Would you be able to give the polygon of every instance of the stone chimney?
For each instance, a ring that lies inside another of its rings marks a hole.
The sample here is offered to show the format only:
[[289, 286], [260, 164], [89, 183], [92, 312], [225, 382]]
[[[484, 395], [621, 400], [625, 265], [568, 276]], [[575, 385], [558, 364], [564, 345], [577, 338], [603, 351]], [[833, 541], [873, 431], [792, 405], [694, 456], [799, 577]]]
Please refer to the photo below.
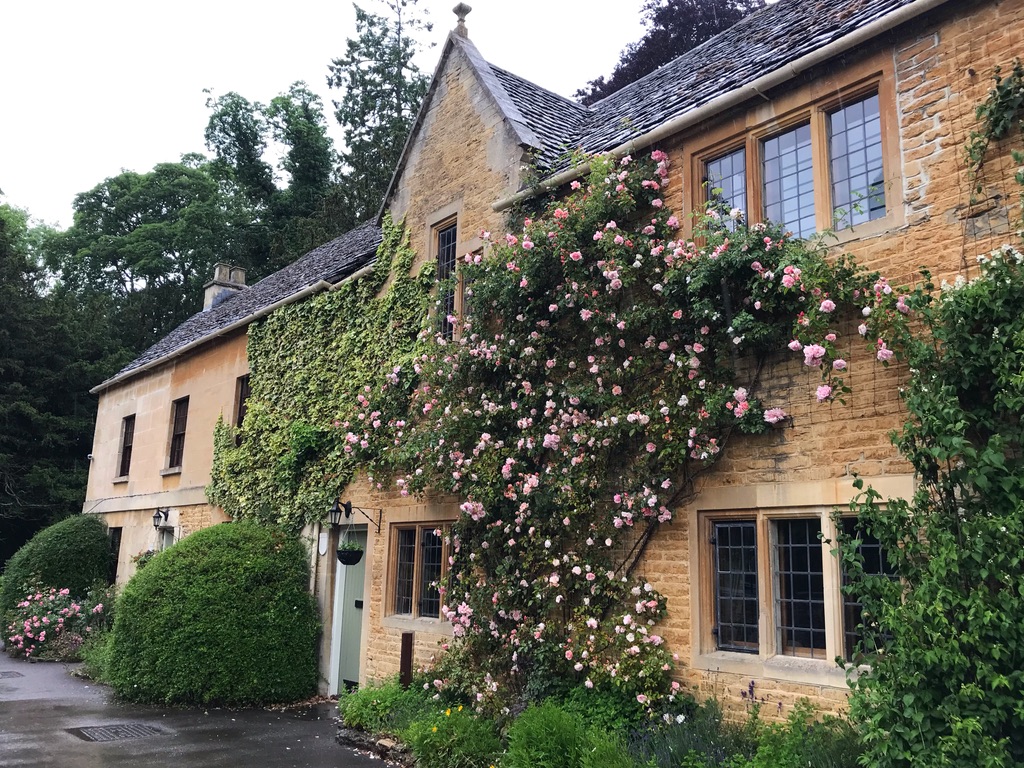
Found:
[[468, 39], [468, 31], [465, 22], [466, 16], [471, 12], [472, 8], [465, 3], [461, 2], [453, 8], [453, 13], [455, 13], [458, 19], [457, 25], [454, 32], [457, 35]]
[[217, 263], [214, 267], [214, 274], [213, 279], [204, 285], [204, 311], [208, 311], [219, 304], [231, 295], [245, 289], [245, 270], [240, 267], [235, 267], [222, 263]]

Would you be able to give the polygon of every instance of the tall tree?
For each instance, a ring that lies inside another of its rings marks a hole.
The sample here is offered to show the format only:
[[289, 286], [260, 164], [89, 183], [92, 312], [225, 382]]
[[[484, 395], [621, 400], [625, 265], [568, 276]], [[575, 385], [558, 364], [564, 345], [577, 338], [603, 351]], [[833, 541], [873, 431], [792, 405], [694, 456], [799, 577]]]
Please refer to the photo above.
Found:
[[574, 94], [583, 104], [590, 105], [606, 97], [655, 70], [731, 26], [752, 12], [765, 7], [765, 0], [646, 0], [642, 10], [646, 32], [642, 39], [625, 47], [612, 73], [607, 79], [602, 75]]
[[49, 287], [34, 255], [36, 240], [42, 232], [30, 226], [26, 213], [7, 205], [0, 205], [0, 564], [43, 525], [82, 509], [95, 405], [82, 383], [101, 379], [123, 362], [110, 338], [103, 308]]
[[411, 60], [419, 48], [413, 36], [418, 31], [429, 31], [432, 25], [416, 15], [416, 0], [386, 0], [387, 16], [376, 15], [356, 6], [357, 37], [348, 39], [345, 54], [329, 65], [328, 85], [343, 92], [342, 97], [334, 102], [336, 118], [344, 130], [345, 149], [342, 155], [342, 192], [357, 221], [364, 221], [378, 212], [388, 184], [429, 83], [428, 79]]
[[286, 148], [280, 167], [290, 176], [283, 194], [289, 216], [309, 216], [315, 213], [318, 203], [328, 192], [336, 159], [333, 143], [327, 133], [327, 126], [321, 99], [302, 82], [296, 82], [284, 93], [274, 98], [264, 111], [274, 139]]
[[47, 266], [60, 278], [60, 284], [80, 298], [100, 294], [111, 299], [121, 344], [136, 353], [149, 346], [202, 307], [202, 285], [212, 274], [212, 266], [232, 250], [228, 214], [231, 206], [206, 168], [167, 162], [142, 175], [128, 170], [75, 197], [73, 226], [53, 238], [47, 250]]
[[206, 105], [211, 111], [205, 132], [206, 147], [214, 154], [213, 169], [215, 175], [232, 181], [256, 204], [266, 204], [276, 191], [272, 167], [265, 161], [268, 128], [261, 104], [252, 102], [235, 92], [230, 92], [218, 97], [209, 96]]
[[[248, 255], [235, 258], [253, 269], [253, 278], [261, 277], [285, 265], [312, 248], [350, 229], [356, 221], [347, 208], [332, 203], [339, 197], [332, 177], [339, 158], [328, 133], [322, 101], [300, 80], [265, 105], [232, 92], [206, 101], [211, 113], [205, 135], [208, 149], [215, 155], [210, 169], [243, 218], [249, 217], [244, 227], [236, 223], [235, 241]], [[274, 143], [284, 152], [275, 167], [267, 158]]]

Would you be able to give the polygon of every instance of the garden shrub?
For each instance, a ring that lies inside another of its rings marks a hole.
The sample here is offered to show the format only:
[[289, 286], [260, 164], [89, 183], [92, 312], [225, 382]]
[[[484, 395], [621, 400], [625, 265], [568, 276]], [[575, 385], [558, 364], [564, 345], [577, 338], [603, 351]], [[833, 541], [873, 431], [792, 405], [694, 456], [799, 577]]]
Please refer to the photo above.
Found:
[[808, 765], [817, 768], [854, 768], [858, 765], [861, 752], [855, 732], [845, 720], [829, 716], [816, 721], [813, 710], [806, 701], [796, 705], [784, 724], [770, 724], [759, 729], [758, 746], [755, 754], [749, 762], [737, 763], [736, 768], [802, 768]]
[[319, 627], [315, 603], [308, 591], [308, 556], [301, 542], [280, 532], [248, 523], [218, 525], [196, 532], [155, 558], [126, 585], [118, 604], [110, 652], [109, 681], [119, 695], [132, 700], [189, 704], [253, 705], [301, 699], [315, 693], [317, 678], [317, 643]]
[[635, 696], [631, 696], [619, 688], [609, 685], [600, 685], [591, 689], [581, 686], [573, 688], [558, 702], [561, 708], [587, 725], [602, 731], [626, 735], [649, 718], [649, 713], [645, 707], [637, 701]]
[[588, 742], [581, 764], [581, 768], [640, 768], [640, 764], [630, 754], [622, 738], [616, 733], [603, 731], [596, 727], [592, 727], [588, 729]]
[[507, 750], [502, 762], [503, 768], [606, 768], [635, 765], [623, 745], [614, 735], [610, 735], [595, 727], [590, 728], [574, 714], [550, 700], [538, 705], [534, 705], [525, 710], [507, 730]]
[[893, 441], [915, 470], [917, 490], [911, 499], [884, 499], [870, 488], [854, 503], [862, 534], [877, 538], [895, 578], [871, 573], [859, 563], [857, 537], [838, 545], [867, 618], [862, 649], [870, 671], [852, 667], [851, 716], [866, 747], [865, 763], [881, 767], [929, 765], [999, 768], [1024, 764], [1024, 529], [1024, 251], [1007, 246], [980, 258], [980, 275], [971, 281], [958, 280], [935, 297], [928, 283], [914, 294], [911, 304], [927, 333], [905, 341], [912, 375], [901, 393], [909, 418]]
[[695, 708], [690, 714], [677, 716], [670, 722], [641, 735], [634, 743], [634, 752], [643, 759], [663, 768], [711, 768], [717, 766], [733, 766], [737, 761], [741, 764], [755, 753], [758, 724], [755, 709], [745, 725], [723, 721], [721, 708], [716, 700], [712, 699]]
[[112, 632], [108, 630], [102, 630], [91, 634], [86, 639], [79, 650], [79, 655], [83, 663], [81, 674], [95, 681], [108, 682], [109, 678], [110, 657], [112, 636]]
[[399, 735], [414, 721], [436, 707], [421, 687], [413, 686], [407, 689], [402, 687], [396, 676], [379, 682], [370, 682], [359, 689], [341, 694], [338, 703], [339, 713], [347, 726], [382, 735]]
[[85, 599], [77, 601], [66, 588], [47, 587], [35, 584], [9, 614], [13, 618], [6, 631], [6, 649], [11, 656], [66, 661], [78, 661], [80, 648], [91, 633], [104, 630], [108, 625], [107, 607], [113, 602], [113, 588], [98, 587], [89, 591]]
[[37, 582], [48, 587], [68, 589], [72, 597], [83, 598], [96, 581], [108, 582], [111, 553], [106, 525], [96, 515], [77, 515], [60, 521], [40, 531], [14, 554], [6, 563], [0, 601], [0, 616], [6, 616], [27, 594], [26, 585]]
[[501, 742], [496, 733], [493, 721], [475, 716], [461, 705], [441, 712], [436, 711], [412, 722], [402, 735], [416, 759], [418, 768], [479, 768], [494, 764], [502, 749]]

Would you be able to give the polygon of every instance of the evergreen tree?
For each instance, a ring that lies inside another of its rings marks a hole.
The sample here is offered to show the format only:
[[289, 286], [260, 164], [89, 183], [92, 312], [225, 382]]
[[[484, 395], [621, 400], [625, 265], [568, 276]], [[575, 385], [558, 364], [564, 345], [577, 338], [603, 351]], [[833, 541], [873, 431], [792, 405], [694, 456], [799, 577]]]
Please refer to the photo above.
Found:
[[626, 47], [621, 54], [619, 62], [607, 80], [604, 76], [596, 78], [574, 94], [583, 104], [590, 105], [606, 97], [655, 70], [731, 26], [754, 11], [765, 7], [765, 0], [646, 0], [643, 9], [644, 21], [647, 31], [641, 40]]
[[415, 0], [387, 0], [388, 17], [368, 12], [356, 5], [357, 37], [348, 39], [345, 54], [329, 65], [328, 85], [343, 91], [342, 99], [334, 101], [336, 118], [344, 130], [345, 149], [342, 155], [341, 192], [356, 222], [366, 221], [378, 212], [388, 184], [429, 83], [428, 79], [411, 61], [419, 48], [412, 35], [419, 30], [430, 31], [431, 25], [415, 15]]
[[[208, 149], [215, 155], [209, 169], [222, 185], [222, 190], [234, 206], [233, 242], [239, 250], [233, 261], [250, 269], [253, 281], [287, 265], [306, 252], [352, 228], [356, 222], [350, 211], [338, 202], [339, 194], [332, 175], [339, 159], [329, 136], [321, 100], [300, 80], [265, 106], [233, 92], [206, 101], [211, 113], [205, 135]], [[284, 153], [276, 169], [266, 158], [271, 141], [283, 147]]]
[[96, 401], [86, 392], [86, 383], [101, 380], [125, 361], [111, 340], [103, 305], [81, 302], [73, 295], [57, 290], [48, 290], [44, 273], [34, 258], [35, 241], [43, 233], [30, 227], [26, 213], [7, 205], [0, 205], [0, 563], [45, 524], [80, 511], [84, 494]]

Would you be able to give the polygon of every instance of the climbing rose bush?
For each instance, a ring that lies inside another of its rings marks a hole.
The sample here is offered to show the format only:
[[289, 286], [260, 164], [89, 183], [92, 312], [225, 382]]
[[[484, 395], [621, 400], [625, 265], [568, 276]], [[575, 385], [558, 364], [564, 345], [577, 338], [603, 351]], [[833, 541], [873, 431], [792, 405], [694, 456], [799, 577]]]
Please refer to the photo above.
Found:
[[[462, 317], [448, 317], [457, 329], [454, 340], [437, 335], [409, 367], [393, 366], [378, 389], [365, 388], [357, 417], [336, 424], [343, 452], [375, 471], [377, 486], [393, 481], [403, 494], [445, 492], [461, 498], [461, 516], [451, 530], [448, 580], [439, 586], [460, 659], [472, 672], [441, 669], [435, 688], [454, 682], [481, 701], [505, 702], [540, 691], [549, 680], [618, 684], [644, 704], [677, 692], [669, 678], [674, 662], [656, 628], [666, 609], [665, 600], [639, 572], [640, 557], [658, 526], [672, 521], [672, 510], [694, 493], [694, 480], [711, 466], [733, 432], [758, 433], [786, 422], [786, 411], [757, 397], [761, 364], [770, 355], [794, 355], [821, 373], [821, 384], [810, 396], [825, 404], [843, 397], [849, 362], [837, 354], [843, 319], [859, 311], [862, 335], [884, 363], [890, 348], [875, 338], [878, 317], [894, 323], [896, 297], [883, 278], [862, 273], [848, 258], [827, 259], [821, 246], [793, 241], [776, 226], [743, 224], [738, 213], [711, 209], [695, 226], [695, 240], [681, 238], [680, 222], [662, 202], [670, 178], [667, 155], [657, 150], [647, 159], [596, 160], [587, 183], [573, 181], [570, 191], [509, 235], [484, 234], [485, 252], [466, 255], [459, 269], [467, 293]], [[395, 409], [394, 390], [413, 392], [405, 407]]]

